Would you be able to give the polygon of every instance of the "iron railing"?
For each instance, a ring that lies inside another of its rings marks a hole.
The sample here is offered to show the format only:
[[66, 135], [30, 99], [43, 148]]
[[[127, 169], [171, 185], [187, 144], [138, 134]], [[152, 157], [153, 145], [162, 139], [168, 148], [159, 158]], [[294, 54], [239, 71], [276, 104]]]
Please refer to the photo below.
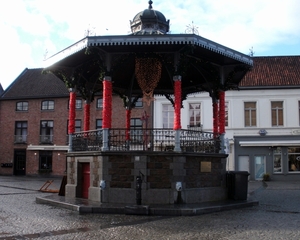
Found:
[[[108, 141], [109, 151], [173, 151], [175, 144], [175, 131], [172, 129], [132, 129], [128, 131], [127, 129], [109, 129]], [[188, 130], [180, 129], [180, 147], [182, 152], [218, 153], [220, 149], [220, 137], [212, 133], [192, 130]], [[79, 132], [72, 134], [72, 151], [102, 151], [103, 135], [102, 129], [89, 131]]]
[[25, 135], [14, 135], [14, 143], [26, 143], [27, 141], [27, 135], [23, 134]]
[[53, 142], [53, 135], [40, 135], [40, 143], [43, 144], [52, 144]]

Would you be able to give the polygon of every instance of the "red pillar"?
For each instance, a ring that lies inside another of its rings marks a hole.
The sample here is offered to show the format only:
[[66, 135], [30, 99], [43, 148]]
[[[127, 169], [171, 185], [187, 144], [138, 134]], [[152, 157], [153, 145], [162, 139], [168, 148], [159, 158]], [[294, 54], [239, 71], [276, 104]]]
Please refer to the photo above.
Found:
[[84, 110], [84, 131], [89, 131], [90, 129], [90, 101], [88, 100], [85, 101]]
[[181, 90], [181, 76], [175, 76], [173, 77], [174, 83], [174, 94], [175, 98], [174, 103], [174, 125], [175, 141], [174, 151], [177, 152], [181, 152], [180, 143], [181, 125]]
[[126, 109], [126, 141], [130, 140], [130, 125], [131, 113], [131, 109]]
[[69, 104], [69, 121], [68, 132], [69, 134], [73, 134], [75, 131], [75, 119], [76, 115], [75, 111], [76, 97], [76, 93], [74, 88], [70, 88], [69, 91], [70, 92], [69, 97], [70, 95]]
[[178, 130], [181, 129], [181, 76], [174, 76], [173, 81], [174, 79], [174, 91], [175, 99], [174, 104], [174, 130]]
[[111, 77], [107, 76], [103, 78], [103, 109], [102, 114], [103, 118], [102, 127], [104, 129], [110, 129], [112, 124], [112, 86]]
[[218, 107], [218, 103], [217, 99], [213, 99], [213, 131], [214, 137], [217, 137], [218, 133], [219, 118], [218, 109], [219, 111]]
[[225, 93], [224, 91], [220, 91], [219, 94], [219, 133], [221, 134], [225, 133]]

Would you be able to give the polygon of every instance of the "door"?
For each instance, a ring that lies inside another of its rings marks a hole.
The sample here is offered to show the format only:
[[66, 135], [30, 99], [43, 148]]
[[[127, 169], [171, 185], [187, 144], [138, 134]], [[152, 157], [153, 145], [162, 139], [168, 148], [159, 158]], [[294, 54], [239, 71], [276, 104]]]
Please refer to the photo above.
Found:
[[14, 173], [12, 174], [20, 176], [21, 175], [25, 175], [26, 173], [26, 150], [15, 150], [14, 153]]
[[241, 171], [245, 171], [250, 172], [249, 169], [249, 156], [239, 156], [238, 161], [238, 169], [236, 170]]
[[266, 172], [266, 165], [265, 156], [255, 156], [255, 180], [262, 180], [263, 178], [263, 176]]
[[83, 175], [82, 182], [83, 180], [82, 185], [82, 198], [84, 198], [88, 199], [88, 195], [90, 184], [90, 164], [88, 163], [82, 163], [82, 177]]

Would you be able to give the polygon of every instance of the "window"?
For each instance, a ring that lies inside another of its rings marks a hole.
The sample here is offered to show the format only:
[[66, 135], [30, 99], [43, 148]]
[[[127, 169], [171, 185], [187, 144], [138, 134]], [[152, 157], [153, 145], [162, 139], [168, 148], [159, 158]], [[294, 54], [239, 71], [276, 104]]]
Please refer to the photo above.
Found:
[[163, 128], [173, 128], [174, 124], [174, 109], [172, 105], [170, 104], [165, 104], [161, 107], [163, 107]]
[[45, 100], [47, 101], [42, 101], [42, 105], [41, 109], [44, 110], [54, 110], [54, 101], [50, 100]]
[[76, 99], [75, 105], [75, 109], [82, 109], [82, 100], [80, 99]]
[[96, 108], [99, 109], [103, 107], [103, 98], [99, 98], [98, 97], [97, 102]]
[[46, 121], [41, 121], [40, 130], [40, 142], [43, 143], [52, 143], [53, 141], [53, 121], [48, 121], [44, 120]]
[[199, 103], [190, 103], [189, 106], [189, 123], [190, 127], [201, 127], [201, 104]]
[[17, 102], [16, 105], [16, 111], [28, 111], [28, 102], [24, 101], [25, 102]]
[[[76, 99], [75, 104], [75, 109], [82, 109], [82, 99]], [[70, 107], [70, 99], [68, 102], [68, 110]]]
[[273, 172], [276, 173], [282, 173], [282, 154], [281, 147], [278, 147], [274, 149], [273, 154]]
[[[136, 101], [135, 106], [137, 108], [142, 108], [143, 107], [143, 103], [142, 98], [140, 98]], [[134, 99], [133, 97], [132, 101]]]
[[251, 127], [256, 126], [256, 102], [245, 102], [244, 105], [245, 122], [245, 127]]
[[130, 123], [130, 128], [133, 129], [142, 129], [143, 125], [143, 123], [141, 119], [139, 118], [131, 118]]
[[52, 152], [50, 151], [40, 151], [39, 158], [39, 170], [46, 171], [51, 171], [52, 169]]
[[22, 143], [27, 141], [27, 121], [17, 121], [15, 124], [15, 143]]
[[228, 123], [229, 125], [228, 120], [228, 104], [229, 106], [228, 102], [225, 102], [225, 126], [228, 127], [229, 126]]
[[[75, 127], [74, 131], [76, 132], [80, 132], [81, 130], [81, 120], [75, 120]], [[69, 119], [67, 122], [67, 135], [69, 132]]]
[[271, 110], [272, 122], [272, 126], [283, 126], [283, 102], [281, 101], [274, 101], [276, 102], [271, 102]]
[[75, 132], [80, 132], [81, 130], [81, 120], [75, 120]]
[[289, 172], [299, 172], [300, 170], [300, 147], [288, 147], [288, 162]]
[[139, 118], [131, 118], [130, 123], [130, 133], [131, 141], [134, 143], [142, 143], [143, 141], [143, 121]]
[[96, 119], [96, 129], [102, 129], [102, 119]]

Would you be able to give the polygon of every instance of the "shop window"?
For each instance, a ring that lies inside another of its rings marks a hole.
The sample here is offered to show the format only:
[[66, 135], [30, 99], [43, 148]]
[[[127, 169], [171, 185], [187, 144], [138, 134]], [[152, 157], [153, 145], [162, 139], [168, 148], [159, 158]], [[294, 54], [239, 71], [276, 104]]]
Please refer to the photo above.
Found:
[[39, 158], [39, 170], [42, 171], [47, 172], [51, 172], [52, 170], [52, 151], [40, 151]]
[[27, 101], [23, 101], [21, 102], [17, 102], [16, 105], [16, 111], [28, 111], [28, 102]]
[[281, 147], [278, 147], [273, 150], [273, 172], [276, 173], [282, 173], [282, 154]]
[[283, 126], [283, 102], [281, 101], [274, 101], [276, 102], [271, 102], [271, 112], [272, 122], [272, 126]]
[[265, 156], [254, 156], [255, 166], [255, 180], [262, 180], [264, 175], [266, 172], [266, 160]]
[[44, 100], [46, 101], [42, 101], [42, 104], [41, 109], [44, 110], [54, 110], [54, 101], [50, 100]]
[[172, 105], [170, 104], [164, 104], [162, 105], [163, 111], [163, 117], [162, 115], [163, 119], [163, 128], [167, 129], [169, 128], [173, 128], [174, 124], [174, 109]]
[[288, 166], [289, 172], [299, 172], [300, 170], [300, 147], [289, 147], [288, 150]]
[[23, 143], [27, 141], [27, 121], [17, 121], [15, 124], [15, 143]]
[[244, 105], [244, 113], [245, 123], [245, 127], [253, 127], [257, 125], [256, 107], [256, 102], [245, 102]]
[[53, 141], [53, 121], [49, 121], [43, 120], [45, 121], [41, 121], [40, 130], [40, 142], [43, 143], [52, 143]]

